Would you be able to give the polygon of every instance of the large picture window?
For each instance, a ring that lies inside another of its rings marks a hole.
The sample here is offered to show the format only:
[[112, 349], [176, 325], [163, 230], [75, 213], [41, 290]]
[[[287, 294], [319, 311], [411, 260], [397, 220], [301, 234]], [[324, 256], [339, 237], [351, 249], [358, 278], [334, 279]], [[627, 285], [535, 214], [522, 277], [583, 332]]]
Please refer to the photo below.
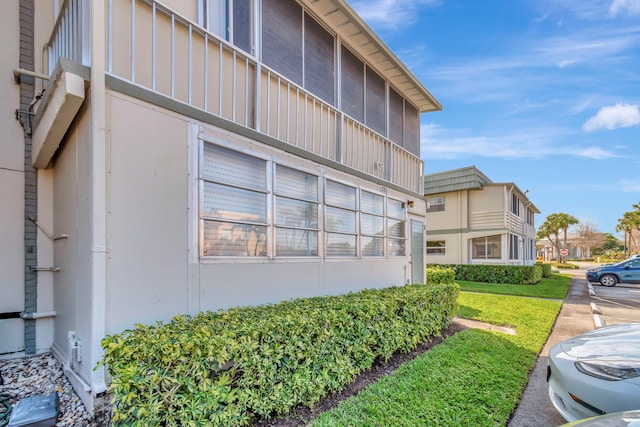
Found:
[[472, 239], [472, 259], [501, 259], [501, 235], [494, 235], [492, 236], [481, 237]]
[[320, 171], [316, 174], [280, 164], [272, 157], [253, 152], [242, 152], [203, 141], [200, 146], [198, 183], [199, 219], [199, 242], [200, 256], [204, 258], [264, 258], [273, 259], [286, 257], [377, 258], [406, 256], [407, 226], [405, 203], [359, 187], [324, 178]]

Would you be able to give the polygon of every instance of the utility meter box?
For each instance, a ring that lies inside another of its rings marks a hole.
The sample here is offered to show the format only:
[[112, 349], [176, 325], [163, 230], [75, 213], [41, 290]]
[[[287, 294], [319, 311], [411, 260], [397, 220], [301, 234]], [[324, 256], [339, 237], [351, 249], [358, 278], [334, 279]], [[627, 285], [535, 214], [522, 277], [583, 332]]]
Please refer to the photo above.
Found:
[[9, 422], [7, 427], [50, 427], [55, 426], [59, 412], [59, 397], [57, 391], [47, 395], [37, 395], [21, 399], [14, 405]]

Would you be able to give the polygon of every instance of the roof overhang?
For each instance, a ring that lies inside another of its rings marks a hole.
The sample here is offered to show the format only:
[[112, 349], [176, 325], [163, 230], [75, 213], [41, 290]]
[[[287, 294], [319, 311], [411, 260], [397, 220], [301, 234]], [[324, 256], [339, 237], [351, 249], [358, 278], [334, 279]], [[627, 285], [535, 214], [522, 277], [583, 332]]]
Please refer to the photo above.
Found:
[[306, 7], [334, 30], [340, 38], [378, 72], [389, 80], [393, 87], [413, 103], [422, 112], [440, 111], [443, 107], [426, 88], [375, 33], [345, 0], [302, 0]]

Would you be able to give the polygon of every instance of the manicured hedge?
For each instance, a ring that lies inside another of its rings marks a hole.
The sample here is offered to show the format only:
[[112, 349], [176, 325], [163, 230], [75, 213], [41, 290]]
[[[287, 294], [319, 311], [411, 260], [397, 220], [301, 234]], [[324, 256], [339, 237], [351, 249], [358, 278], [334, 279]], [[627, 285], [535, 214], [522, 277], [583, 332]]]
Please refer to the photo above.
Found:
[[551, 277], [552, 273], [552, 265], [549, 263], [543, 263], [539, 262], [534, 265], [540, 266], [542, 269], [542, 277], [547, 278]]
[[327, 394], [341, 389], [363, 371], [370, 368], [376, 359], [388, 360], [395, 351], [408, 352], [449, 325], [457, 310], [458, 285], [454, 284], [410, 285], [379, 290], [368, 290], [347, 295], [294, 300], [277, 304], [202, 313], [195, 316], [178, 316], [166, 324], [143, 325], [103, 339], [104, 362], [112, 377], [109, 392], [112, 398], [114, 424], [122, 426], [208, 425], [231, 426], [247, 425], [259, 419], [285, 415], [300, 405], [311, 406]]
[[450, 284], [455, 282], [455, 278], [456, 274], [454, 270], [450, 268], [445, 268], [435, 267], [433, 268], [427, 268], [426, 271], [427, 284]]
[[[537, 283], [542, 279], [543, 269], [540, 265], [526, 266], [500, 265], [461, 264], [451, 264], [449, 265], [438, 265], [442, 268], [450, 268], [454, 270], [456, 280], [492, 283], [517, 284], [528, 285]], [[430, 264], [428, 267], [432, 268], [438, 266]]]

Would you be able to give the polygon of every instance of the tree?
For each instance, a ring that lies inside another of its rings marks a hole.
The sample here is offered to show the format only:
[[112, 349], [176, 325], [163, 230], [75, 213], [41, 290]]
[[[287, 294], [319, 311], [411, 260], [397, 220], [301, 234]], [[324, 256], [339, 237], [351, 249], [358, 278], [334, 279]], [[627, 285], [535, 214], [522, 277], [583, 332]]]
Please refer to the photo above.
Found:
[[605, 238], [603, 233], [598, 232], [595, 225], [587, 222], [577, 224], [575, 230], [578, 247], [580, 248], [582, 260], [587, 253], [591, 254], [592, 249], [603, 245]]
[[[560, 232], [564, 233], [564, 246], [566, 249], [567, 241], [567, 230], [569, 226], [580, 223], [577, 218], [565, 213], [555, 213], [547, 216], [546, 220], [539, 228], [537, 234], [537, 238], [541, 240], [546, 238], [553, 244], [556, 249], [556, 261], [560, 262]], [[566, 263], [566, 257], [564, 262]]]
[[[634, 210], [624, 213], [622, 218], [618, 219], [618, 224], [616, 227], [616, 231], [620, 232], [624, 232], [625, 242], [625, 255], [627, 254], [627, 250], [637, 252], [637, 246], [636, 239], [634, 234], [640, 233], [640, 203], [633, 205]], [[629, 244], [627, 247], [627, 238], [628, 237]]]
[[610, 255], [611, 252], [615, 252], [620, 251], [624, 248], [620, 245], [619, 241], [613, 234], [609, 233], [603, 233], [603, 241], [601, 246], [593, 249], [593, 255]]

